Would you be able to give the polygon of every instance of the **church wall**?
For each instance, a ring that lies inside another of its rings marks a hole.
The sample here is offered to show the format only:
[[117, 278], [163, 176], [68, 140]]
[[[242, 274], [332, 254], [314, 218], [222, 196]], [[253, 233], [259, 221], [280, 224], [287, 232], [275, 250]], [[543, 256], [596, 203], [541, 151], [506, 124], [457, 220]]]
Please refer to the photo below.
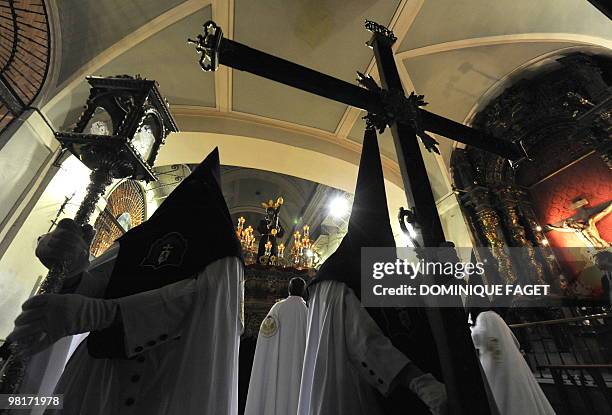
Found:
[[13, 226], [20, 226], [15, 223], [28, 200], [33, 196], [30, 192], [38, 177], [44, 173], [46, 161], [53, 154], [44, 145], [34, 140], [30, 143], [23, 142], [26, 140], [16, 140], [8, 143], [0, 154], [0, 162], [4, 166], [0, 172], [0, 179], [3, 183], [0, 187], [0, 213], [2, 234], [5, 238]]
[[[474, 244], [471, 238], [471, 234], [467, 225], [466, 220], [461, 210], [460, 206], [454, 193], [451, 193], [437, 204], [441, 222], [446, 239], [454, 243], [456, 247], [463, 248], [472, 247]], [[459, 250], [458, 254], [466, 253], [468, 250]], [[471, 258], [460, 258], [463, 260], [467, 261]]]
[[[3, 183], [0, 187], [0, 242], [4, 239], [9, 228], [15, 221], [20, 214], [21, 206], [32, 196], [31, 192], [37, 187], [37, 180], [44, 176], [49, 167], [54, 152], [57, 147], [52, 131], [45, 125], [43, 120], [37, 113], [25, 115], [23, 121], [3, 133], [0, 148], [0, 183]], [[0, 257], [3, 252], [0, 248]]]

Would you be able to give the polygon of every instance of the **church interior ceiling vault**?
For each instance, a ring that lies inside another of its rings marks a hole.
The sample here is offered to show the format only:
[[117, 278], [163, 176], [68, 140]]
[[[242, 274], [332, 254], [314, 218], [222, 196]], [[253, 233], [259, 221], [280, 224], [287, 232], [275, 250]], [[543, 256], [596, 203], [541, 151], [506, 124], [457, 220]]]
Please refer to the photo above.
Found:
[[[162, 92], [168, 98], [182, 131], [196, 133], [212, 131], [218, 134], [249, 136], [249, 130], [258, 130], [258, 140], [283, 140], [291, 145], [341, 158], [355, 165], [358, 160], [363, 124], [359, 110], [240, 72], [227, 69], [212, 73], [202, 73], [194, 63], [193, 51], [185, 42], [187, 34], [198, 32], [202, 22], [210, 18], [217, 20], [228, 37], [353, 83], [357, 70], [371, 73], [377, 78], [370, 51], [364, 44], [369, 35], [363, 28], [364, 19], [369, 18], [390, 26], [398, 37], [395, 49], [404, 83], [408, 90], [414, 89], [432, 103], [428, 109], [460, 122], [464, 122], [469, 113], [499, 81], [527, 62], [542, 56], [578, 46], [608, 49], [612, 46], [612, 28], [606, 18], [586, 1], [548, 0], [534, 3], [527, 0], [491, 3], [485, 0], [464, 0], [447, 3], [422, 1], [336, 0], [272, 0], [261, 2], [242, 0], [158, 0], [123, 2], [116, 0], [68, 0], [58, 4], [56, 19], [60, 30], [59, 51], [61, 58], [43, 109], [58, 128], [68, 126], [75, 120], [86, 93], [83, 77], [90, 74], [107, 75], [123, 73], [137, 73], [158, 81]], [[452, 147], [450, 140], [440, 138], [442, 158], [425, 155], [436, 199], [442, 199], [450, 190], [447, 168]], [[401, 187], [391, 136], [386, 131], [380, 138], [386, 173]], [[176, 159], [170, 163], [195, 162]]]

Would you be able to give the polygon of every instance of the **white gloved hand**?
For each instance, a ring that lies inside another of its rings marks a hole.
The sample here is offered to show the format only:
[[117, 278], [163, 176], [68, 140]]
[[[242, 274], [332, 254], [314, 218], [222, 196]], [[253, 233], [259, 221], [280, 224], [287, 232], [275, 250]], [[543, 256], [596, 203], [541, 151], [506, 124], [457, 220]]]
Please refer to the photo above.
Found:
[[447, 412], [447, 397], [445, 385], [437, 380], [429, 373], [413, 378], [409, 385], [409, 389], [417, 395], [428, 407], [432, 414], [437, 415], [445, 415]]
[[66, 266], [66, 274], [69, 276], [79, 273], [86, 269], [89, 263], [89, 247], [95, 233], [93, 229], [90, 225], [78, 226], [72, 219], [62, 219], [53, 231], [40, 237], [38, 243], [35, 253], [38, 258], [46, 267], [50, 269], [55, 266], [63, 265]]
[[22, 307], [23, 311], [15, 321], [15, 329], [7, 338], [7, 342], [16, 342], [19, 347], [18, 353], [27, 356], [37, 353], [41, 351], [63, 337], [70, 335], [106, 328], [113, 323], [118, 311], [118, 305], [117, 301], [91, 298], [76, 294], [44, 294], [32, 297], [25, 302]]

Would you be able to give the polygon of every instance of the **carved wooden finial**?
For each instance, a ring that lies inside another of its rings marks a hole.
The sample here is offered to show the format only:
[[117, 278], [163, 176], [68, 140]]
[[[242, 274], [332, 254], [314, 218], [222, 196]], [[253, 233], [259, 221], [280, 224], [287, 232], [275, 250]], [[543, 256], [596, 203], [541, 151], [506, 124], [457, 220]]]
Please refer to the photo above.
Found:
[[365, 28], [372, 33], [380, 35], [387, 39], [389, 42], [394, 43], [397, 39], [393, 32], [386, 27], [373, 21], [367, 20], [365, 22]]

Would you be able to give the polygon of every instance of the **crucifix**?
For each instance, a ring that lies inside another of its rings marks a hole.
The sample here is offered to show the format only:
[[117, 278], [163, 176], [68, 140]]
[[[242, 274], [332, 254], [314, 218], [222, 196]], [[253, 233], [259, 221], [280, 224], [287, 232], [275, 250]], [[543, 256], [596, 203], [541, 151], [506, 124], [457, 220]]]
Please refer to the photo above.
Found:
[[[501, 140], [474, 129], [422, 109], [425, 104], [422, 96], [414, 94], [405, 95], [391, 46], [397, 39], [390, 30], [374, 22], [366, 21], [365, 26], [373, 35], [368, 45], [373, 49], [381, 82], [380, 86], [370, 77], [359, 73], [358, 86], [252, 48], [224, 37], [221, 29], [211, 20], [203, 24], [203, 33], [188, 42], [196, 44], [196, 51], [202, 55], [198, 63], [204, 71], [215, 71], [219, 64], [247, 72], [367, 111], [366, 120], [369, 126], [377, 128], [381, 132], [389, 126], [393, 137], [408, 203], [413, 207], [415, 219], [419, 226], [421, 247], [438, 247], [446, 241], [418, 142], [417, 135], [429, 151], [438, 152], [436, 140], [425, 132], [438, 134], [493, 153], [512, 161], [518, 161], [526, 156], [520, 144]], [[459, 303], [457, 308], [427, 308], [427, 317], [436, 343], [445, 384], [448, 392], [450, 414], [491, 414], [480, 370], [463, 309]]]
[[577, 213], [572, 216], [554, 224], [546, 224], [545, 231], [553, 231], [569, 233], [573, 233], [583, 240], [587, 246], [602, 250], [609, 248], [611, 244], [602, 238], [597, 227], [597, 223], [612, 213], [612, 201], [606, 202], [599, 206], [588, 209], [584, 207], [589, 202], [585, 199], [581, 199], [571, 205], [576, 208]]

